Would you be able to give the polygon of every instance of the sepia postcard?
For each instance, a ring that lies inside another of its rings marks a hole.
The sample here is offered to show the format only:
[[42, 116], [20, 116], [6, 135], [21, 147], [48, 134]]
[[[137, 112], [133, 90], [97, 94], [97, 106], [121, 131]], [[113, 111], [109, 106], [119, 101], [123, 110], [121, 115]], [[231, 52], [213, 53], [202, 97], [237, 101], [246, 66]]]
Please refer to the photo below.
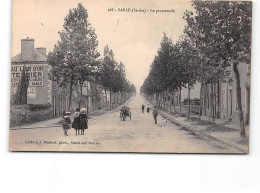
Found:
[[70, 152], [113, 152], [136, 153], [192, 153], [249, 154], [251, 42], [252, 26], [252, 1], [233, 1], [124, 0], [12, 0], [12, 28], [10, 90], [10, 112], [9, 151], [47, 151]]

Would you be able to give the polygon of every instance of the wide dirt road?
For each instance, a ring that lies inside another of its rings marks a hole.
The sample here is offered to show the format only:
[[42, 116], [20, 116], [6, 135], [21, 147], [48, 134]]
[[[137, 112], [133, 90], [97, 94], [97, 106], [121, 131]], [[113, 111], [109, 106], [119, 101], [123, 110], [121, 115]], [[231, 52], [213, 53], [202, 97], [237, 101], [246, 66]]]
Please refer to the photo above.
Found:
[[76, 136], [74, 130], [70, 129], [67, 136], [63, 136], [63, 130], [61, 127], [57, 127], [30, 129], [10, 130], [10, 150], [17, 151], [69, 151], [92, 152], [153, 152], [168, 153], [172, 152], [179, 153], [237, 153], [233, 151], [235, 150], [227, 149], [218, 144], [202, 140], [194, 136], [183, 130], [178, 126], [166, 121], [160, 116], [158, 116], [158, 125], [154, 124], [153, 121], [152, 113], [141, 113], [141, 105], [143, 104], [147, 105], [147, 103], [141, 95], [137, 95], [136, 97], [132, 97], [126, 104], [131, 108], [132, 116], [132, 121], [127, 117], [126, 121], [121, 121], [119, 117], [119, 111], [110, 112], [95, 120], [89, 122], [89, 129], [85, 131], [85, 135]]

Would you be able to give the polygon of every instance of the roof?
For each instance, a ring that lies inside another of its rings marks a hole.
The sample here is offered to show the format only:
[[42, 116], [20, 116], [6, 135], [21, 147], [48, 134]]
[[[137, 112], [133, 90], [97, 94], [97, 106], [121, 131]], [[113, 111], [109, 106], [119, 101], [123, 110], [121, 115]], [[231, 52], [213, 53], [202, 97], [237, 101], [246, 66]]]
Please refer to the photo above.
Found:
[[[47, 55], [44, 53], [36, 49], [34, 49], [35, 53], [34, 60], [32, 61], [27, 61], [28, 62], [47, 62]], [[26, 61], [24, 61], [22, 61], [21, 54], [20, 52], [19, 54], [11, 58], [11, 62], [14, 63], [21, 63]]]

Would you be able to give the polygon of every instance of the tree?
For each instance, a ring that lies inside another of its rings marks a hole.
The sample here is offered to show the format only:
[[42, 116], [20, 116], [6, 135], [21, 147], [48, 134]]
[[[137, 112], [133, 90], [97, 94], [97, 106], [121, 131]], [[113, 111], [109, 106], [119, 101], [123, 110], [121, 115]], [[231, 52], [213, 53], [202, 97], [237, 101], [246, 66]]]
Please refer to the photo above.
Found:
[[167, 36], [164, 32], [164, 35], [160, 45], [160, 47], [157, 53], [158, 53], [157, 61], [154, 70], [157, 71], [157, 77], [159, 85], [158, 84], [159, 89], [157, 90], [162, 93], [163, 103], [163, 107], [165, 110], [165, 91], [167, 91], [169, 86], [169, 67], [172, 53], [173, 49], [173, 44], [171, 39], [167, 37]]
[[102, 62], [102, 66], [100, 74], [100, 80], [102, 85], [105, 89], [105, 93], [107, 89], [108, 90], [110, 91], [110, 110], [112, 107], [112, 102], [111, 102], [113, 87], [114, 71], [116, 63], [114, 59], [114, 55], [112, 50], [109, 49], [108, 45], [106, 45], [104, 49], [104, 57]]
[[25, 65], [23, 66], [23, 70], [22, 72], [20, 81], [18, 85], [17, 90], [14, 96], [13, 100], [13, 104], [16, 105], [20, 105], [27, 104], [27, 92], [29, 84], [29, 76], [25, 69]]
[[[229, 64], [222, 59], [221, 55], [224, 50], [222, 50], [220, 44], [222, 40], [219, 35], [221, 32], [219, 18], [221, 14], [218, 11], [223, 8], [222, 2], [210, 2], [194, 1], [193, 5], [196, 11], [196, 13], [189, 11], [186, 12], [184, 18], [187, 22], [184, 32], [190, 39], [196, 51], [198, 56], [197, 60], [199, 72], [198, 80], [201, 84], [201, 93], [204, 86], [206, 91], [207, 85], [210, 85], [211, 91], [211, 113], [214, 124], [214, 122], [216, 107], [216, 92], [219, 96], [219, 91], [216, 87], [216, 83], [218, 86], [220, 81], [225, 81], [229, 74]], [[225, 16], [226, 12], [225, 13], [221, 13]], [[201, 114], [201, 108], [200, 111]]]
[[245, 1], [238, 2], [232, 1], [211, 2], [211, 1], [204, 2], [200, 1], [195, 1], [192, 3], [197, 13], [189, 12], [185, 12], [185, 18], [187, 22], [187, 27], [185, 31], [195, 44], [203, 58], [202, 67], [204, 73], [203, 78], [205, 80], [204, 84], [209, 83], [213, 84], [215, 82], [227, 78], [228, 74], [228, 68], [226, 67], [232, 66], [234, 71], [237, 84], [236, 90], [240, 124], [240, 133], [243, 138], [245, 135], [244, 121], [241, 100], [241, 95], [240, 76], [238, 68], [238, 65], [250, 64], [251, 42], [252, 8], [252, 3]]
[[131, 93], [135, 93], [136, 95], [136, 88], [133, 83], [132, 85], [131, 83], [130, 87], [130, 91]]
[[101, 84], [104, 88], [106, 94], [106, 90], [110, 90], [110, 110], [112, 107], [112, 93], [115, 93], [116, 97], [116, 102], [118, 102], [118, 93], [132, 93], [131, 85], [127, 79], [126, 78], [125, 67], [123, 63], [121, 62], [117, 63], [114, 58], [114, 54], [112, 50], [110, 50], [107, 44], [104, 49], [104, 57], [102, 61], [102, 64], [100, 72], [100, 82]]
[[[145, 94], [151, 95], [155, 94], [157, 106], [163, 106], [165, 109], [165, 90], [166, 92], [169, 86], [169, 79], [170, 77], [169, 66], [172, 53], [172, 47], [173, 49], [172, 41], [171, 39], [167, 37], [165, 32], [161, 42], [160, 47], [157, 52], [157, 54], [154, 59], [150, 67], [150, 72], [147, 78], [144, 82], [142, 89], [142, 92], [147, 93]], [[163, 104], [160, 103], [162, 102]]]
[[240, 134], [243, 138], [246, 136], [244, 123], [244, 119], [242, 106], [241, 93], [240, 73], [237, 66], [242, 65], [251, 64], [251, 41], [252, 19], [252, 2], [248, 1], [244, 1], [242, 2], [231, 2], [227, 5], [229, 17], [227, 19], [223, 20], [221, 38], [222, 36], [222, 41], [221, 48], [229, 48], [223, 59], [228, 63], [233, 64], [233, 68], [235, 75], [237, 85], [236, 90], [237, 95], [238, 112], [240, 123]]
[[185, 61], [182, 62], [185, 63], [185, 72], [184, 70], [183, 75], [185, 78], [185, 82], [187, 83], [188, 93], [188, 112], [187, 117], [189, 120], [190, 116], [190, 110], [191, 112], [190, 103], [190, 91], [191, 89], [197, 81], [198, 79], [198, 73], [199, 73], [198, 69], [199, 66], [197, 62], [198, 61], [198, 57], [196, 49], [195, 50], [192, 44], [192, 43], [188, 37], [182, 37], [181, 42], [181, 47], [182, 49], [181, 54], [182, 54]]
[[181, 106], [181, 92], [183, 87], [187, 87], [186, 86], [188, 82], [186, 69], [187, 67], [187, 58], [185, 54], [182, 41], [180, 40], [174, 45], [173, 54], [172, 53], [169, 67], [170, 65], [169, 71], [171, 72], [170, 77], [172, 77], [171, 81], [172, 85], [171, 89], [177, 91], [179, 91], [179, 112], [180, 116], [182, 115]]
[[52, 67], [52, 77], [55, 82], [56, 80], [58, 84], [65, 87], [69, 86], [69, 110], [71, 107], [71, 103], [73, 86], [77, 86], [78, 82], [82, 83], [86, 80], [90, 79], [97, 66], [97, 61], [95, 60], [99, 57], [99, 53], [96, 49], [98, 45], [97, 37], [94, 30], [91, 25], [88, 21], [88, 14], [86, 9], [79, 3], [77, 8], [71, 9], [66, 17], [64, 21], [63, 30], [59, 32], [60, 39], [54, 47], [54, 51], [49, 53], [48, 58], [48, 62]]

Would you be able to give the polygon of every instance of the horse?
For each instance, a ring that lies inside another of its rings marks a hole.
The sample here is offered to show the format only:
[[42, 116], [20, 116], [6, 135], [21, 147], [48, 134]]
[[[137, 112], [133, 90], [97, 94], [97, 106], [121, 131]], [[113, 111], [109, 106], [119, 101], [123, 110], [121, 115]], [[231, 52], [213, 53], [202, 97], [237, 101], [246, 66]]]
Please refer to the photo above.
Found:
[[125, 121], [127, 116], [129, 116], [129, 117], [131, 121], [131, 112], [129, 107], [125, 106], [124, 106], [120, 108], [120, 117], [121, 121]]

